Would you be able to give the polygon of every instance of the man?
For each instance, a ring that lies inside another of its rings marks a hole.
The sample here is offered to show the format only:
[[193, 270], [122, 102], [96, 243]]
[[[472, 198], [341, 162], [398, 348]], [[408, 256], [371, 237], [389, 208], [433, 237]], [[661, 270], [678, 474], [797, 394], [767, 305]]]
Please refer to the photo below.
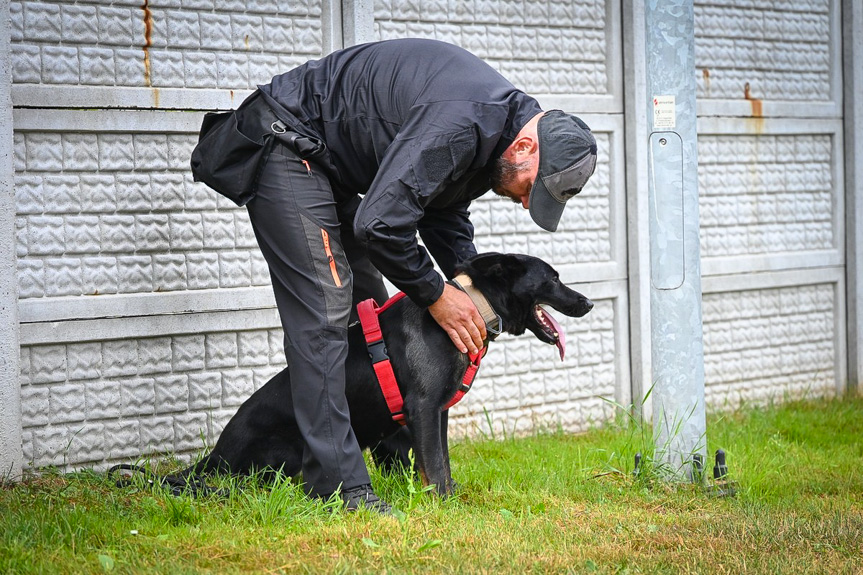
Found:
[[308, 494], [325, 498], [338, 490], [349, 510], [362, 505], [387, 514], [391, 508], [375, 495], [351, 426], [345, 395], [346, 331], [354, 303], [373, 296], [381, 303], [388, 297], [380, 273], [418, 304], [426, 308], [463, 353], [478, 351], [486, 337], [486, 325], [468, 296], [438, 275], [426, 250], [417, 243], [417, 232], [445, 275], [451, 279], [455, 265], [476, 253], [468, 210], [469, 202], [491, 189], [523, 206], [542, 229], [555, 231], [566, 201], [579, 192], [596, 166], [596, 143], [585, 123], [560, 111], [543, 112], [536, 101], [517, 89], [484, 62], [462, 49], [436, 40], [402, 39], [362, 45], [342, 50], [278, 76], [247, 99], [237, 114], [272, 113], [274, 133], [295, 133], [293, 139], [279, 138], [258, 178], [254, 197], [246, 204], [258, 243], [267, 261], [285, 335], [285, 350], [292, 383], [292, 398], [305, 446], [302, 475]]

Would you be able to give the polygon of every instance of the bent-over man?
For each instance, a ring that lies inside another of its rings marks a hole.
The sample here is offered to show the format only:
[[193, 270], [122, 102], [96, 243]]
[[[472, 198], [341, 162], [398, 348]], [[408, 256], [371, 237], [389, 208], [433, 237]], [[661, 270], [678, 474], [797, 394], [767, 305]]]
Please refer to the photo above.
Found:
[[451, 278], [458, 263], [476, 254], [468, 208], [471, 202], [490, 189], [527, 209], [537, 225], [555, 232], [566, 201], [579, 192], [595, 169], [597, 151], [594, 137], [581, 119], [558, 110], [543, 112], [536, 100], [517, 89], [490, 66], [460, 47], [432, 40], [401, 39], [361, 45], [338, 51], [273, 78], [250, 96], [237, 111], [238, 129], [261, 121], [279, 135], [269, 157], [257, 177], [255, 192], [243, 198], [259, 245], [267, 262], [284, 331], [293, 405], [304, 442], [303, 482], [311, 496], [327, 497], [338, 490], [349, 510], [362, 505], [387, 514], [391, 508], [376, 496], [351, 426], [345, 391], [347, 328], [355, 303], [372, 296], [381, 304], [387, 297], [381, 274], [431, 314], [461, 352], [477, 353], [486, 337], [486, 324], [468, 296], [441, 277], [426, 250], [418, 244], [417, 233], [446, 277]]

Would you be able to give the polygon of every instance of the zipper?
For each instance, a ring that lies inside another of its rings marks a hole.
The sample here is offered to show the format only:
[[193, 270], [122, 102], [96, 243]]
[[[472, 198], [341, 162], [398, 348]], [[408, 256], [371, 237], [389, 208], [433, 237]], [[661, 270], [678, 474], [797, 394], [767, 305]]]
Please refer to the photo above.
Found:
[[330, 246], [329, 235], [325, 229], [321, 228], [322, 237], [325, 251], [328, 260], [331, 273], [336, 286], [338, 287], [342, 287], [342, 283], [337, 270], [335, 258], [334, 257]]

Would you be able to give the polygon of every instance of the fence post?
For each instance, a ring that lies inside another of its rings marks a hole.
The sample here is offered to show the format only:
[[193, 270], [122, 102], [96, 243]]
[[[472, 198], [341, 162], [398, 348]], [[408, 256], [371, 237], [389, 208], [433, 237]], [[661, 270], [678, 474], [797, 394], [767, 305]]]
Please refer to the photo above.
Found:
[[374, 2], [371, 0], [342, 0], [343, 34], [344, 46], [347, 47], [369, 42], [374, 41], [375, 37], [374, 30]]
[[644, 0], [633, 0], [623, 3], [624, 88], [625, 163], [626, 169], [628, 281], [632, 397], [635, 416], [648, 423], [652, 418], [652, 401], [648, 394], [652, 379], [650, 321], [650, 266], [647, 175], [647, 142], [648, 128], [644, 106], [647, 96], [645, 50], [646, 46], [644, 12]]
[[842, 4], [844, 71], [844, 152], [846, 199], [846, 271], [848, 359], [848, 392], [863, 394], [863, 308], [863, 7], [858, 0], [845, 0]]
[[17, 301], [17, 280], [15, 242], [15, 217], [13, 127], [11, 89], [11, 33], [10, 0], [0, 0], [0, 327], [5, 332], [0, 339], [0, 420], [0, 480], [16, 480], [20, 478], [22, 467], [22, 429], [19, 372], [19, 349]]
[[706, 456], [705, 412], [697, 169], [696, 120], [696, 87], [694, 53], [694, 0], [646, 0], [645, 5], [646, 114], [647, 118], [648, 210], [650, 245], [650, 282], [652, 394], [655, 460], [672, 478], [693, 478], [693, 455]]

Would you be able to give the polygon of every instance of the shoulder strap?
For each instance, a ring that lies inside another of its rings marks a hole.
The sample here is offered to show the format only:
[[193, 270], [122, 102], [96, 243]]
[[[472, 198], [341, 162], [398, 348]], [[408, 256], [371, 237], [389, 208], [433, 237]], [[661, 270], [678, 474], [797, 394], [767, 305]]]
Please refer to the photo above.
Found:
[[470, 363], [463, 377], [462, 381], [452, 399], [444, 406], [443, 410], [447, 410], [454, 405], [459, 402], [470, 389], [478, 371], [482, 359], [487, 351], [487, 346], [480, 350], [476, 355], [472, 354], [469, 355]]
[[378, 314], [403, 297], [403, 292], [397, 297], [392, 298], [381, 307], [371, 298], [358, 303], [357, 310], [373, 367], [386, 402], [394, 421], [404, 426], [403, 401], [387, 351], [380, 326]]

